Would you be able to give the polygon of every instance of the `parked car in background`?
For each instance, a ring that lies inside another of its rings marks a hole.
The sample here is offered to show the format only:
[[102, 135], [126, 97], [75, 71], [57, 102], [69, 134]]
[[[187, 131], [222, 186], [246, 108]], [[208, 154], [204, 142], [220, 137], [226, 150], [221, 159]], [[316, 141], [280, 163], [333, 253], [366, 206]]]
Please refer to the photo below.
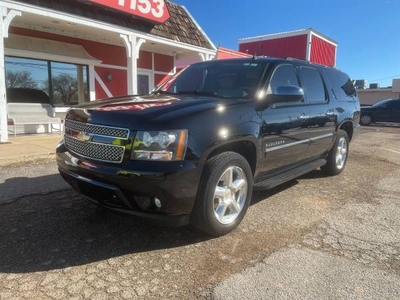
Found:
[[370, 125], [371, 123], [384, 122], [391, 122], [400, 123], [400, 99], [387, 99], [379, 102], [371, 106], [361, 106], [361, 112], [360, 125]]

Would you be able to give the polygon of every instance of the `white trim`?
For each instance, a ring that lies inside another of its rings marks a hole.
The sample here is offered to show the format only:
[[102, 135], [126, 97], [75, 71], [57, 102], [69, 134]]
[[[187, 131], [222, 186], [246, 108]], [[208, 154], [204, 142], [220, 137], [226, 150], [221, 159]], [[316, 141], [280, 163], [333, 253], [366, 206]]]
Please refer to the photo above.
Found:
[[333, 67], [336, 67], [337, 59], [337, 51], [338, 47], [336, 45], [335, 50], [334, 65]]
[[8, 127], [7, 108], [6, 89], [5, 66], [5, 48], [4, 41], [8, 36], [8, 32], [9, 26], [13, 18], [17, 16], [21, 16], [21, 12], [18, 10], [12, 10], [8, 11], [7, 8], [0, 4], [0, 68], [0, 135], [0, 143], [4, 143], [8, 141]]
[[113, 95], [112, 94], [103, 81], [96, 71], [94, 71], [94, 76], [96, 80], [102, 88], [107, 95], [109, 97], [113, 97]]
[[110, 69], [123, 70], [127, 71], [128, 69], [127, 67], [123, 66], [114, 65], [106, 64], [94, 64], [95, 67], [106, 68]]
[[127, 57], [131, 57], [132, 55], [132, 46], [129, 39], [129, 36], [125, 34], [120, 34], [120, 37], [123, 39], [127, 55]]
[[277, 150], [278, 150], [305, 143], [308, 143], [317, 140], [327, 138], [333, 136], [333, 133], [328, 133], [330, 134], [326, 134], [310, 138], [303, 140], [290, 143], [286, 144], [284, 144], [272, 147], [267, 147], [267, 144], [266, 147], [265, 152], [271, 152]]
[[[154, 71], [154, 74], [161, 75], [167, 75], [171, 76], [175, 74], [177, 72], [166, 72], [158, 71]], [[149, 69], [145, 69], [143, 70], [147, 70]]]
[[21, 16], [23, 14], [19, 11], [15, 10], [10, 10], [7, 14], [7, 9], [3, 8], [3, 16], [5, 16], [6, 17], [2, 20], [3, 24], [2, 28], [3, 32], [3, 38], [8, 38], [8, 32], [9, 26], [12, 20], [17, 16]]
[[306, 59], [307, 61], [311, 61], [311, 57], [312, 43], [312, 34], [310, 31], [307, 36], [306, 54]]
[[176, 74], [176, 54], [174, 54], [173, 57], [173, 74], [172, 75]]
[[7, 107], [6, 92], [5, 71], [4, 48], [4, 41], [3, 18], [6, 13], [6, 9], [0, 6], [1, 13], [0, 34], [0, 135], [1, 133], [0, 139], [0, 143], [4, 143], [8, 141], [8, 128]]
[[307, 29], [303, 29], [285, 32], [279, 33], [270, 34], [258, 36], [253, 37], [243, 38], [237, 40], [239, 44], [243, 44], [251, 42], [270, 40], [296, 36], [309, 34], [311, 33], [324, 40], [336, 46], [338, 45], [338, 43], [332, 39], [329, 38], [323, 35], [315, 30], [311, 28]]
[[321, 39], [326, 42], [336, 47], [338, 46], [338, 45], [337, 41], [336, 43], [330, 40], [319, 34], [315, 32], [311, 31], [311, 34], [315, 36], [320, 39]]
[[158, 43], [191, 51], [209, 53], [207, 54], [215, 55], [216, 50], [212, 49], [209, 49], [184, 43], [171, 40], [166, 38], [145, 33], [131, 29], [127, 30], [126, 28], [119, 26], [113, 26], [104, 22], [75, 15], [32, 5], [11, 0], [2, 0], [2, 3], [8, 8], [39, 15], [40, 16], [61, 20], [94, 28], [107, 31], [114, 32], [118, 34], [135, 35], [139, 38]]
[[137, 41], [136, 48], [136, 58], [139, 59], [139, 57], [140, 49], [143, 43], [147, 43], [145, 42], [147, 41], [141, 38]]
[[89, 65], [89, 95], [90, 101], [92, 101], [96, 100], [96, 96], [95, 79], [95, 70], [94, 65]]
[[83, 59], [74, 57], [70, 57], [45, 53], [35, 52], [28, 50], [22, 50], [5, 48], [5, 55], [7, 56], [11, 56], [27, 58], [38, 59], [49, 61], [53, 61], [60, 62], [77, 64], [84, 65], [92, 65], [97, 64], [101, 61], [97, 60]]
[[270, 34], [252, 37], [245, 38], [241, 38], [237, 40], [239, 44], [247, 43], [251, 42], [268, 40], [282, 38], [295, 36], [304, 35], [308, 34], [310, 30], [306, 29], [299, 29], [301, 30], [297, 30], [279, 33]]

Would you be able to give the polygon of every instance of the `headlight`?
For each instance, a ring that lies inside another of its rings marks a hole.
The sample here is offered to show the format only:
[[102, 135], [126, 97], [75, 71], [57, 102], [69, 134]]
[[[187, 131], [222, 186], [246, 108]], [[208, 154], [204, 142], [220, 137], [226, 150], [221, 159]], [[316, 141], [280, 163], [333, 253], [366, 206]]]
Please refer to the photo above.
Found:
[[138, 131], [135, 138], [131, 155], [131, 159], [136, 160], [161, 160], [165, 161], [178, 160], [183, 160], [186, 152], [188, 131], [186, 130], [166, 130], [164, 131]]

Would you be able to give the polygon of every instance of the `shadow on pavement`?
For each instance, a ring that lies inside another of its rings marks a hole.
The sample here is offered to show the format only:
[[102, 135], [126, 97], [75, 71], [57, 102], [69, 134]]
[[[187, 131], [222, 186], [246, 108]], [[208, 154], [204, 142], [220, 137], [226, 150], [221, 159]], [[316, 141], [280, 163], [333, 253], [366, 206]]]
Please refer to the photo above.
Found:
[[[32, 195], [23, 197], [16, 201], [8, 204], [0, 205], [0, 273], [25, 273], [51, 270], [82, 265], [123, 255], [184, 246], [201, 242], [210, 239], [210, 237], [188, 226], [179, 228], [167, 227], [161, 227], [154, 224], [142, 222], [134, 218], [109, 212], [96, 206], [79, 195], [71, 189], [40, 195]], [[269, 197], [296, 185], [299, 181], [293, 180], [272, 189], [254, 191], [251, 203], [253, 205]], [[27, 184], [29, 180], [47, 180], [48, 175], [40, 178], [33, 179], [27, 178], [19, 179], [21, 187]], [[311, 176], [320, 176], [317, 170]]]
[[[140, 222], [136, 219], [102, 210], [73, 191], [69, 190], [54, 192], [43, 195], [33, 195], [24, 197], [15, 202], [0, 205], [0, 273], [24, 273], [51, 270], [86, 264], [123, 255], [176, 247], [200, 242], [211, 238], [189, 227], [175, 228], [168, 228]], [[38, 179], [15, 179], [20, 181], [21, 187], [30, 180], [47, 180], [48, 175]]]

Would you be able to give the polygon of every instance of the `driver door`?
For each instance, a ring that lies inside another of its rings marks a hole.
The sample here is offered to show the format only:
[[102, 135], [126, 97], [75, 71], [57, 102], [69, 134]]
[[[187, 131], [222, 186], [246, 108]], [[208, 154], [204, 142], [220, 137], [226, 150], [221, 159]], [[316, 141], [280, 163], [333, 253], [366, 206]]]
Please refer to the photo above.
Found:
[[[261, 130], [263, 151], [264, 153], [263, 162], [261, 168], [261, 173], [267, 173], [282, 168], [286, 169], [295, 166], [309, 157], [309, 130], [308, 126], [309, 116], [309, 108], [304, 99], [302, 101], [296, 102], [279, 103], [271, 104], [261, 112], [261, 116], [263, 123]], [[279, 65], [275, 68], [269, 81], [266, 85], [267, 96], [275, 91], [278, 87], [290, 85], [300, 86], [299, 79], [296, 68], [293, 65], [284, 63]]]

